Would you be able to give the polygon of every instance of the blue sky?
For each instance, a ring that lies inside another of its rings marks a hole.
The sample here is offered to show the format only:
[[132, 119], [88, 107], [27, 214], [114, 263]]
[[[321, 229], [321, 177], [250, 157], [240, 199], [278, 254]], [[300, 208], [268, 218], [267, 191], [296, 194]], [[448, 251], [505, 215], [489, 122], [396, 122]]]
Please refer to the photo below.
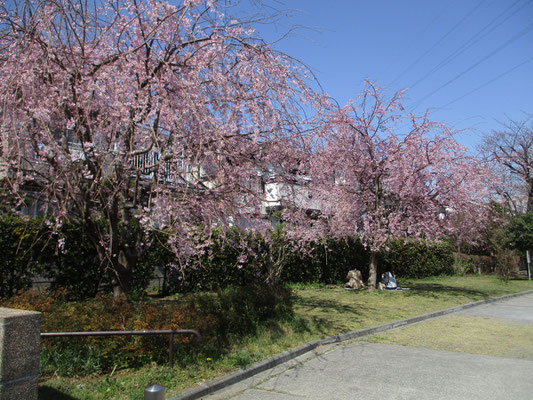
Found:
[[293, 10], [290, 16], [282, 18], [278, 23], [262, 27], [260, 32], [269, 40], [276, 38], [292, 26], [304, 26], [274, 46], [307, 64], [317, 76], [325, 91], [342, 105], [357, 95], [363, 86], [364, 79], [368, 78], [391, 93], [399, 89], [409, 88], [403, 102], [407, 109], [420, 113], [429, 110], [432, 118], [464, 132], [458, 136], [460, 142], [472, 148], [491, 130], [501, 128], [501, 123], [509, 118], [524, 119], [524, 112], [533, 113], [533, 0], [332, 0], [328, 1], [308, 0], [272, 0], [268, 3], [279, 9]]

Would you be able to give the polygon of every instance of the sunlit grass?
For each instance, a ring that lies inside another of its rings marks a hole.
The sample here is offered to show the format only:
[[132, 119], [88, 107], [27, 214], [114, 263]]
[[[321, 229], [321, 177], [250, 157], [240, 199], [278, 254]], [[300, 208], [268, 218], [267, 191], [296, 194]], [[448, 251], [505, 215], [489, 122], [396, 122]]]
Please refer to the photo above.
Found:
[[505, 283], [495, 276], [479, 275], [460, 277], [437, 277], [414, 280], [400, 280], [399, 285], [411, 289], [403, 291], [377, 291], [372, 293], [364, 291], [348, 291], [338, 287], [324, 287], [296, 290], [298, 298], [294, 308], [297, 314], [314, 325], [314, 330], [318, 330], [322, 336], [331, 335], [381, 324], [394, 320], [402, 319], [479, 300], [495, 297], [499, 297], [514, 292], [533, 290], [533, 281], [515, 280]]
[[415, 280], [400, 280], [399, 285], [411, 288], [407, 291], [377, 291], [372, 293], [364, 291], [347, 291], [338, 286], [304, 285], [293, 287], [296, 297], [294, 307], [294, 318], [284, 321], [268, 321], [260, 326], [255, 334], [232, 339], [226, 348], [213, 348], [211, 352], [205, 348], [197, 358], [189, 356], [172, 369], [163, 365], [153, 365], [135, 369], [125, 369], [112, 374], [79, 378], [48, 377], [41, 381], [39, 399], [142, 399], [144, 388], [155, 383], [166, 386], [168, 395], [173, 395], [242, 368], [310, 341], [327, 336], [364, 328], [433, 311], [492, 297], [498, 297], [510, 293], [533, 290], [533, 281], [513, 280], [506, 284], [495, 276], [467, 276], [462, 277], [439, 277]]
[[410, 326], [367, 338], [363, 341], [419, 347], [440, 350], [522, 359], [533, 360], [533, 325], [515, 323], [511, 321], [477, 316], [458, 315], [443, 317], [420, 324]]

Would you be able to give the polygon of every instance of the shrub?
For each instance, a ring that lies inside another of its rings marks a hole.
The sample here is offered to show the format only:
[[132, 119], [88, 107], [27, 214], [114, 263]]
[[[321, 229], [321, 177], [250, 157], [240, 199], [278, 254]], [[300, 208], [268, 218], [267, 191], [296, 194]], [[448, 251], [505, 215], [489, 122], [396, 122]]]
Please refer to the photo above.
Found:
[[[61, 235], [54, 233], [48, 228], [45, 220], [38, 218], [23, 218], [15, 216], [0, 216], [0, 244], [3, 253], [0, 262], [0, 297], [10, 297], [20, 290], [31, 288], [33, 279], [37, 274], [51, 281], [50, 287], [52, 291], [62, 288], [66, 290], [69, 299], [81, 299], [95, 296], [102, 281], [103, 269], [96, 260], [96, 251], [90, 244], [80, 226], [70, 223], [64, 223]], [[63, 244], [59, 246], [60, 240]]]
[[327, 242], [327, 250], [324, 254], [322, 276], [320, 282], [327, 284], [332, 283], [344, 282], [348, 271], [356, 268], [362, 272], [364, 280], [368, 279], [368, 269], [370, 254], [364, 247], [360, 240], [355, 238], [349, 238], [345, 240], [337, 240], [329, 239]]
[[[43, 271], [43, 275], [51, 281], [50, 288], [53, 291], [60, 289], [66, 290], [66, 296], [71, 300], [80, 300], [94, 297], [106, 280], [104, 268], [98, 261], [95, 248], [87, 238], [86, 233], [80, 225], [66, 221], [62, 228], [61, 235], [54, 235], [51, 239], [52, 244], [57, 250], [56, 252], [41, 257], [42, 262], [47, 266]], [[60, 239], [62, 243], [61, 247], [58, 244]]]
[[351, 269], [356, 268], [361, 270], [365, 275], [369, 260], [369, 254], [359, 240], [351, 238], [344, 240], [339, 240], [330, 238], [321, 243], [312, 243], [304, 254], [297, 251], [291, 251], [281, 275], [283, 283], [318, 283], [331, 284], [341, 282], [345, 280], [347, 272]]
[[514, 250], [502, 248], [497, 251], [495, 256], [498, 275], [506, 282], [510, 279], [511, 276], [519, 270], [520, 261], [519, 257]]
[[[280, 255], [283, 262], [277, 265], [279, 276], [278, 281], [282, 284], [305, 283], [316, 283], [333, 284], [345, 281], [348, 270], [356, 268], [362, 271], [364, 281], [368, 278], [369, 253], [358, 239], [351, 238], [343, 240], [329, 239], [323, 242], [309, 244], [305, 252], [299, 251], [295, 245], [282, 237], [268, 246], [261, 238], [249, 242], [249, 246], [260, 256], [250, 256], [246, 265], [242, 269], [238, 261], [240, 253], [232, 245], [232, 241], [226, 241], [216, 238], [211, 249], [213, 256], [202, 260], [195, 266], [186, 270], [183, 275], [177, 271], [169, 270], [171, 292], [185, 292], [208, 290], [216, 290], [232, 286], [245, 286], [255, 282], [263, 282], [270, 266], [264, 259], [266, 251], [274, 251], [274, 255]], [[378, 263], [380, 269], [379, 273], [390, 270], [403, 277], [421, 277], [445, 274], [453, 274], [453, 249], [448, 243], [428, 244], [424, 241], [404, 240], [396, 240], [390, 242], [389, 251], [381, 253]], [[234, 241], [240, 240], [238, 232], [234, 232]], [[284, 246], [283, 251], [275, 246]]]
[[453, 264], [453, 270], [455, 275], [463, 276], [468, 273], [472, 273], [474, 268], [472, 263], [470, 260], [463, 258], [456, 258]]
[[391, 271], [400, 277], [411, 278], [420, 278], [435, 275], [453, 274], [453, 267], [454, 259], [452, 246], [445, 242], [433, 244], [428, 244], [424, 241], [406, 240], [394, 240], [389, 243], [389, 249], [384, 255], [384, 261], [381, 265], [380, 272]]
[[[251, 285], [243, 287], [232, 287], [212, 293], [197, 294], [187, 297], [186, 303], [189, 311], [186, 315], [195, 317], [187, 320], [194, 326], [203, 326], [202, 331], [209, 337], [224, 341], [230, 335], [236, 334], [240, 335], [253, 334], [261, 323], [273, 319], [282, 319], [292, 317], [292, 293], [290, 289], [284, 287], [263, 285]], [[198, 316], [206, 321], [195, 320]], [[205, 321], [211, 326], [205, 326]]]
[[[329, 239], [308, 245], [305, 252], [300, 252], [281, 230], [275, 232], [273, 241], [267, 243], [263, 238], [234, 230], [223, 234], [216, 229], [211, 233], [210, 243], [204, 254], [183, 270], [176, 268], [176, 258], [167, 242], [168, 232], [151, 232], [147, 238], [147, 245], [132, 272], [130, 299], [145, 299], [145, 291], [158, 266], [164, 271], [163, 294], [215, 291], [234, 286], [244, 287], [270, 280], [281, 284], [292, 283], [322, 283], [327, 284], [343, 282], [349, 269], [357, 268], [362, 271], [364, 281], [368, 278], [369, 253], [358, 239], [351, 238], [343, 240]], [[95, 256], [96, 250], [91, 244], [82, 227], [73, 223], [65, 223], [60, 234], [50, 234], [40, 220], [25, 220], [14, 217], [6, 217], [0, 225], [0, 240], [8, 254], [0, 266], [2, 283], [0, 296], [7, 297], [19, 290], [31, 286], [31, 280], [36, 270], [51, 280], [51, 290], [64, 289], [68, 300], [80, 300], [94, 297], [97, 292], [110, 292], [109, 278]], [[381, 254], [379, 262], [380, 273], [389, 270], [395, 271], [399, 276], [420, 277], [454, 272], [450, 245], [445, 244], [429, 245], [422, 241], [397, 240], [390, 243], [390, 250]], [[134, 235], [139, 226], [135, 226], [128, 231]], [[248, 253], [243, 249], [252, 249]]]
[[[110, 291], [109, 278], [105, 272], [104, 266], [98, 261], [97, 250], [88, 238], [82, 226], [73, 222], [65, 221], [60, 232], [55, 233], [50, 230], [44, 220], [37, 218], [32, 219], [13, 216], [0, 216], [0, 245], [3, 251], [0, 261], [0, 297], [10, 297], [21, 289], [31, 288], [33, 279], [37, 273], [50, 281], [50, 290], [55, 291], [62, 289], [69, 300], [80, 300], [93, 297], [100, 291]], [[160, 241], [152, 240], [152, 244], [140, 259], [133, 271], [132, 284], [132, 293], [142, 295], [154, 273], [155, 266], [161, 263], [160, 254], [166, 250]]]
[[165, 273], [167, 277], [165, 287], [167, 293], [185, 293], [203, 291], [214, 291], [233, 286], [246, 286], [254, 283], [262, 276], [260, 267], [254, 259], [253, 255], [249, 255], [245, 266], [240, 259], [242, 253], [240, 249], [245, 241], [251, 247], [257, 247], [257, 243], [252, 240], [250, 236], [236, 230], [230, 231], [223, 236], [218, 230], [213, 230], [211, 240], [211, 245], [201, 257], [183, 270], [174, 268], [175, 259], [173, 254], [169, 251], [164, 257]]
[[[40, 294], [33, 290], [26, 291], [0, 302], [2, 307], [36, 310], [42, 312], [41, 331], [46, 332], [56, 332], [122, 330], [197, 329], [206, 340], [203, 344], [189, 343], [189, 337], [183, 336], [175, 337], [187, 346], [176, 346], [176, 351], [187, 357], [194, 357], [193, 353], [202, 348], [219, 351], [229, 345], [235, 336], [254, 334], [261, 325], [272, 319], [292, 318], [292, 295], [289, 289], [264, 286], [231, 287], [214, 293], [190, 294], [183, 299], [170, 301], [132, 302], [124, 297], [113, 299], [110, 295], [100, 294], [93, 299], [84, 301], [67, 301], [65, 290]], [[45, 373], [72, 376], [109, 371], [114, 368], [135, 367], [151, 362], [166, 364], [168, 360], [168, 336], [162, 335], [140, 336], [80, 337], [48, 338], [42, 340], [41, 370]]]
[[497, 272], [497, 263], [496, 258], [492, 256], [472, 254], [454, 253], [455, 262], [454, 266], [462, 267], [456, 273], [460, 274], [462, 268], [463, 273], [482, 273], [486, 274], [493, 273]]
[[41, 220], [35, 219], [26, 219], [9, 216], [0, 216], [0, 247], [2, 250], [2, 257], [0, 257], [0, 297], [9, 297], [16, 293], [17, 291], [31, 287], [33, 276], [42, 270], [42, 263], [39, 262], [39, 257], [47, 245], [46, 238], [43, 233]]
[[[38, 294], [35, 290], [28, 290], [0, 303], [4, 307], [35, 310], [42, 312], [41, 328], [42, 332], [62, 332], [85, 331], [181, 329], [183, 321], [183, 305], [176, 303], [135, 303], [127, 301], [124, 296], [114, 300], [110, 295], [102, 294], [91, 300], [70, 302], [65, 300], [65, 291]], [[44, 360], [47, 364], [45, 370], [52, 370], [68, 374], [72, 371], [90, 369], [90, 365], [97, 365], [100, 371], [106, 371], [116, 366], [120, 367], [135, 366], [151, 361], [164, 362], [168, 361], [168, 337], [160, 335], [152, 336], [130, 336], [47, 338], [42, 340]], [[89, 364], [83, 362], [83, 357], [90, 355], [92, 360]], [[77, 368], [62, 363], [73, 363]], [[81, 362], [85, 367], [77, 365]]]

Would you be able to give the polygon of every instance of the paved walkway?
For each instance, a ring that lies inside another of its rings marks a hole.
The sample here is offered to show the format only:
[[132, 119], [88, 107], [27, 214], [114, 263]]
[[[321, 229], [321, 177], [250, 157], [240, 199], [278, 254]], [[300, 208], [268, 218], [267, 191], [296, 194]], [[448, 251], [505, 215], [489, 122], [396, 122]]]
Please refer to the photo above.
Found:
[[465, 315], [469, 315], [482, 316], [503, 319], [508, 319], [512, 321], [530, 324], [533, 324], [533, 294], [529, 294], [517, 297], [507, 300], [488, 304], [472, 308], [458, 312], [458, 314]]
[[[449, 352], [412, 347], [356, 342], [357, 343], [324, 346], [297, 358], [203, 398], [208, 399], [262, 400], [295, 399], [369, 399], [533, 399], [533, 361]], [[533, 325], [533, 293], [524, 296], [460, 311], [461, 314], [491, 317], [510, 320]]]

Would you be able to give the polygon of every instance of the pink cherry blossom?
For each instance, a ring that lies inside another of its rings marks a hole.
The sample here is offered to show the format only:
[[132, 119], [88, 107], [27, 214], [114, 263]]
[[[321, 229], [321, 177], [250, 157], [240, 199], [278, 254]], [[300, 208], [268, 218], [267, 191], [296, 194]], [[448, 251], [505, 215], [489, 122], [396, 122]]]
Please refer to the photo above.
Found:
[[452, 133], [445, 125], [430, 121], [426, 115], [419, 117], [405, 112], [400, 102], [402, 91], [388, 99], [371, 83], [367, 81], [367, 87], [356, 100], [324, 117], [322, 126], [315, 137], [311, 149], [308, 173], [312, 179], [310, 189], [314, 192], [321, 216], [313, 221], [287, 212], [286, 218], [302, 231], [307, 226], [302, 236], [307, 236], [315, 229], [315, 235], [327, 235], [339, 238], [358, 236], [371, 253], [369, 287], [374, 289], [376, 282], [377, 256], [391, 238], [422, 238], [428, 240], [437, 240], [461, 233], [462, 240], [474, 240], [477, 231], [482, 224], [491, 190], [493, 178], [488, 168], [481, 162], [468, 154], [467, 150], [455, 141]]
[[[288, 167], [296, 153], [293, 146], [309, 127], [302, 111], [302, 102], [310, 110], [322, 101], [309, 86], [304, 69], [289, 57], [272, 50], [245, 21], [225, 17], [231, 10], [211, 2], [188, 0], [174, 6], [164, 1], [103, 0], [84, 2], [73, 0], [41, 1], [29, 0], [22, 3], [2, 2], [0, 6], [0, 115], [2, 158], [10, 168], [7, 183], [22, 199], [26, 188], [39, 191], [49, 213], [80, 222], [97, 249], [98, 261], [106, 266], [115, 283], [116, 293], [128, 290], [131, 272], [146, 246], [139, 245], [146, 240], [139, 231], [129, 229], [136, 220], [145, 230], [164, 230], [181, 266], [205, 250], [213, 226], [228, 227], [261, 214], [260, 174], [271, 166]], [[269, 225], [260, 220], [253, 226], [259, 229]]]

